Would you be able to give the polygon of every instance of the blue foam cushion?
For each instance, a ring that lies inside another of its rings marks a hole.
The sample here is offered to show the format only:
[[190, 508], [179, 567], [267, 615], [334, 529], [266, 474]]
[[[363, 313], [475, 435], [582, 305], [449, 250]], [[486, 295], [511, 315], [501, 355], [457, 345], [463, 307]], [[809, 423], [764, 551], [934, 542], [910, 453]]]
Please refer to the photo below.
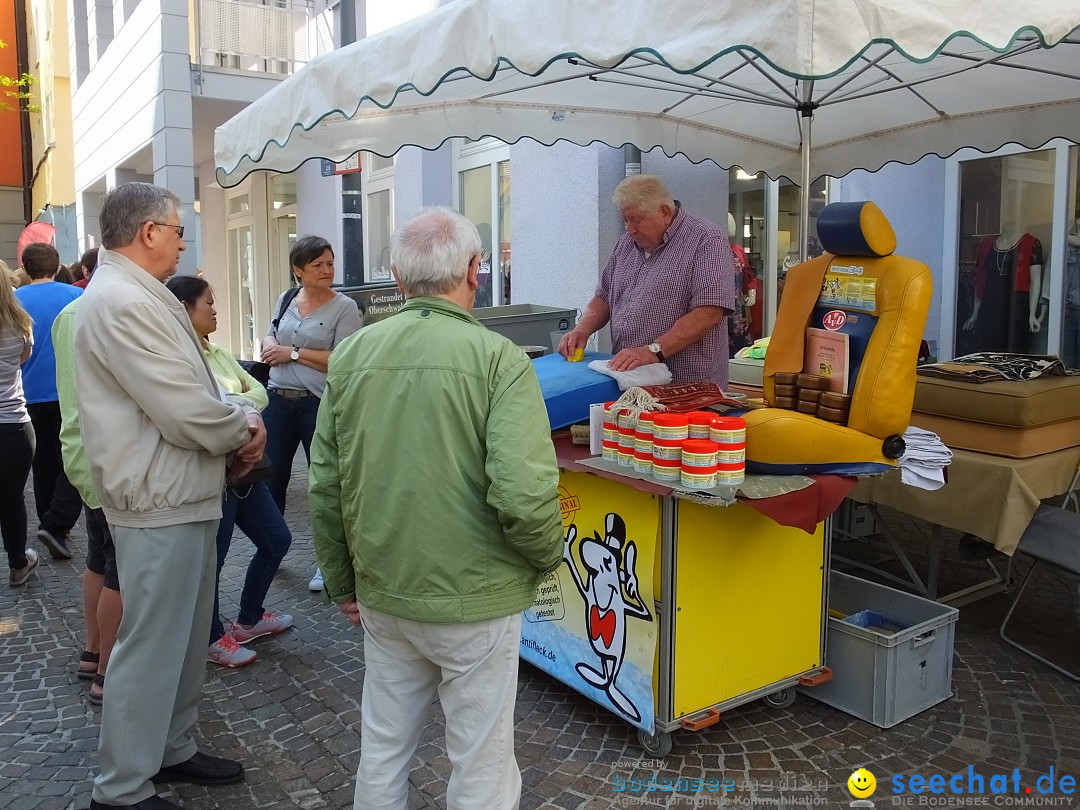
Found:
[[819, 214], [817, 221], [818, 238], [826, 252], [839, 256], [870, 257], [881, 257], [892, 254], [896, 247], [896, 238], [893, 229], [885, 216], [872, 201], [857, 202], [839, 202], [826, 205]]
[[613, 355], [596, 352], [586, 351], [584, 361], [571, 363], [558, 354], [546, 355], [533, 360], [547, 410], [551, 430], [582, 422], [587, 422], [589, 418], [589, 404], [617, 400], [621, 394], [617, 382], [612, 378], [589, 369], [588, 365], [592, 360], [609, 360]]

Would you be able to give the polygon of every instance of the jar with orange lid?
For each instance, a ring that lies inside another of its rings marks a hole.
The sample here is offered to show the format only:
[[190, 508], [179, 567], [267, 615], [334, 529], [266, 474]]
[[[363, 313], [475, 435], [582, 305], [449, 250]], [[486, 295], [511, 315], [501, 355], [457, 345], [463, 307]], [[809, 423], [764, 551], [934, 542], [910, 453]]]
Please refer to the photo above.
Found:
[[728, 445], [745, 444], [746, 438], [746, 421], [741, 417], [723, 416], [725, 417], [714, 417], [710, 424], [710, 439], [722, 445]]
[[716, 413], [708, 411], [694, 411], [687, 414], [688, 420], [688, 438], [709, 439], [712, 419], [716, 418]]
[[684, 440], [688, 438], [689, 426], [689, 420], [687, 414], [681, 414], [666, 412], [653, 413], [653, 430], [654, 440], [658, 438]]

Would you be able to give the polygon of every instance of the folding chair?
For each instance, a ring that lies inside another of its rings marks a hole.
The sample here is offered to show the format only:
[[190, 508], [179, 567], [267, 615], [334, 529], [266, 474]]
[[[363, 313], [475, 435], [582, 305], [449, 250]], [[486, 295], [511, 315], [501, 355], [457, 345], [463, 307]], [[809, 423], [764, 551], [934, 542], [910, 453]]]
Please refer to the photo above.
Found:
[[1034, 558], [1031, 567], [1024, 578], [1008, 611], [999, 629], [999, 635], [1005, 642], [1074, 681], [1080, 681], [1080, 675], [1054, 663], [1006, 635], [1005, 629], [1022, 596], [1032, 574], [1041, 562], [1080, 576], [1080, 513], [1066, 509], [1070, 502], [1080, 511], [1080, 505], [1075, 490], [1080, 477], [1080, 468], [1078, 468], [1060, 507], [1042, 505], [1036, 512], [1020, 540], [1016, 550]]

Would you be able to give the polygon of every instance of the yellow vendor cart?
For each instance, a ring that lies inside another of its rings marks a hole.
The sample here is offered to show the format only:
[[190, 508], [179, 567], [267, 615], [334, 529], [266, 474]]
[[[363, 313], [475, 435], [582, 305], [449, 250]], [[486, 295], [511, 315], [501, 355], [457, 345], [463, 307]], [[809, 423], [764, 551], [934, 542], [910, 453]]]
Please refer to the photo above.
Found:
[[775, 708], [792, 704], [797, 684], [815, 684], [830, 677], [824, 663], [829, 547], [828, 520], [818, 523], [812, 533], [779, 524], [742, 502], [697, 503], [653, 481], [625, 478], [586, 468], [568, 459], [565, 444], [560, 450], [560, 499], [565, 537], [563, 564], [540, 585], [535, 605], [524, 614], [521, 657], [637, 726], [640, 743], [651, 756], [665, 756], [672, 748], [671, 732], [681, 728], [699, 730], [717, 722], [721, 712], [759, 698]]

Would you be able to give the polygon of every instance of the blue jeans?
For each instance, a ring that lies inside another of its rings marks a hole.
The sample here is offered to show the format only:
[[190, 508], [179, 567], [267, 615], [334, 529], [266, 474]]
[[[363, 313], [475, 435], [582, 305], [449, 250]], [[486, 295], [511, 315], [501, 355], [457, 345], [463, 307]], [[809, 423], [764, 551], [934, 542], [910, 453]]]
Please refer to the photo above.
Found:
[[[291, 545], [291, 534], [265, 483], [261, 482], [251, 486], [249, 491], [227, 488], [222, 504], [223, 515], [216, 535], [218, 579], [229, 550], [234, 527], [238, 527], [255, 545], [256, 551], [248, 567], [241, 595], [237, 622], [244, 625], [253, 625], [262, 618], [264, 610], [263, 602], [281, 562]], [[224, 629], [220, 616], [218, 588], [216, 583], [210, 643], [214, 643], [222, 637]]]
[[307, 459], [310, 464], [310, 445], [315, 429], [320, 399], [314, 396], [308, 396], [297, 399], [287, 399], [270, 390], [269, 403], [262, 416], [267, 432], [266, 453], [272, 464], [272, 474], [268, 483], [270, 492], [281, 514], [285, 512], [286, 491], [291, 477], [293, 458], [298, 447], [302, 442]]

